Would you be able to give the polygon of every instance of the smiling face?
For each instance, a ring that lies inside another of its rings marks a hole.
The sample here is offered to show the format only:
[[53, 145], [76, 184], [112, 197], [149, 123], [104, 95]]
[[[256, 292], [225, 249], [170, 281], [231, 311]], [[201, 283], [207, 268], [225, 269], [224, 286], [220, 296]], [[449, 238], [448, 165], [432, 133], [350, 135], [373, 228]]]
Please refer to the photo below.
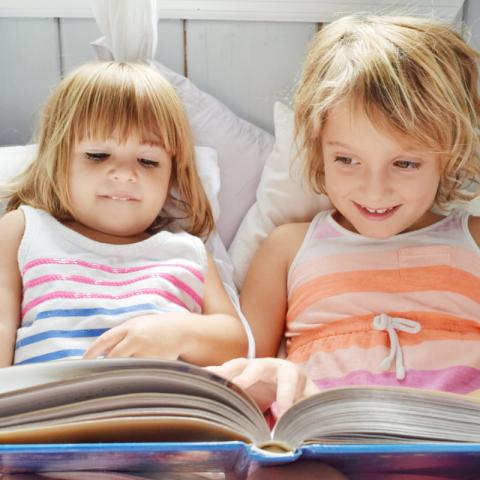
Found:
[[172, 165], [171, 156], [158, 144], [143, 143], [137, 136], [129, 136], [127, 140], [121, 143], [115, 137], [104, 140], [82, 140], [74, 145], [70, 162], [68, 181], [72, 216], [74, 221], [67, 225], [90, 238], [107, 243], [131, 243], [147, 237], [146, 231], [158, 216], [168, 196]]
[[338, 212], [338, 222], [346, 228], [365, 236], [379, 239], [390, 237], [399, 233], [424, 227], [436, 221], [439, 217], [429, 211], [435, 200], [440, 179], [440, 160], [438, 155], [404, 137], [397, 136], [385, 129], [381, 129], [373, 124], [363, 110], [343, 103], [330, 111], [322, 133], [322, 147], [324, 163], [325, 187], [328, 197]]

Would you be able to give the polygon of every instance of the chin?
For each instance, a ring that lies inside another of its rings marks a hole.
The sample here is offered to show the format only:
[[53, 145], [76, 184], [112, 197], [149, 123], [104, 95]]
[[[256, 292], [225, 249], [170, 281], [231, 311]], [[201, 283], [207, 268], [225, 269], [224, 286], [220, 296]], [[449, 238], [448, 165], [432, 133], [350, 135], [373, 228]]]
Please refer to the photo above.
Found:
[[146, 228], [145, 229], [131, 228], [120, 228], [122, 227], [117, 225], [110, 228], [107, 227], [102, 230], [103, 233], [108, 236], [126, 240], [139, 237], [148, 236], [145, 232]]

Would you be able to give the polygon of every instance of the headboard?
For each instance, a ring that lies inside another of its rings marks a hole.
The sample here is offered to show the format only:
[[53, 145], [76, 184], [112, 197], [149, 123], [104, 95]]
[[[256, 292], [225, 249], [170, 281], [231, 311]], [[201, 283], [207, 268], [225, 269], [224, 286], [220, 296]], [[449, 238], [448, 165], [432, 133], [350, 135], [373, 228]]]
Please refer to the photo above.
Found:
[[[240, 116], [269, 132], [273, 132], [273, 104], [277, 99], [288, 103], [309, 41], [321, 24], [341, 15], [354, 12], [371, 13], [397, 13], [434, 16], [448, 21], [461, 20], [472, 26], [474, 42], [480, 10], [479, 2], [475, 0], [320, 0], [313, 1], [298, 0], [159, 0], [157, 4], [158, 22], [158, 45], [155, 58], [168, 67], [187, 76], [199, 87], [222, 101]], [[30, 141], [36, 113], [51, 89], [65, 73], [77, 65], [95, 58], [90, 43], [101, 35], [94, 19], [90, 3], [82, 0], [0, 0], [0, 146], [22, 144]]]

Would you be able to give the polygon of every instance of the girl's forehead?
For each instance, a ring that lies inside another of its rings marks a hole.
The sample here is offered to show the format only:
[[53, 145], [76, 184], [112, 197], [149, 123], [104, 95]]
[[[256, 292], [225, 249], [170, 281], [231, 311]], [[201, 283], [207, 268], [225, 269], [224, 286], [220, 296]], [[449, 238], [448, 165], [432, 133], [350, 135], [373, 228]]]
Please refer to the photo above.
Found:
[[392, 142], [396, 144], [404, 150], [415, 151], [429, 151], [433, 152], [431, 145], [427, 145], [419, 141], [417, 136], [411, 133], [401, 131], [384, 115], [380, 111], [373, 109], [369, 111], [360, 104], [356, 104], [345, 102], [332, 107], [328, 112], [322, 130], [322, 136], [333, 137], [345, 137], [351, 141], [355, 138], [363, 140], [362, 135], [367, 131], [374, 131], [383, 138], [387, 138]]

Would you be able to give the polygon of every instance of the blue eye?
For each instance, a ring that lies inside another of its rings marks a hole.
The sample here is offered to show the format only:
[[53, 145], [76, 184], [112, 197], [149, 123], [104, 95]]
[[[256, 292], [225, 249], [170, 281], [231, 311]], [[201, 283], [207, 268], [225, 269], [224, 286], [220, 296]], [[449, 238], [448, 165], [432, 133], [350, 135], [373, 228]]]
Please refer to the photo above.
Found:
[[142, 158], [138, 158], [140, 159], [137, 159], [140, 164], [146, 168], [155, 168], [159, 166], [159, 162], [147, 159]]
[[405, 170], [412, 169], [416, 169], [420, 168], [420, 162], [418, 162], [407, 160], [399, 160], [394, 163], [394, 165], [400, 168]]
[[108, 159], [110, 155], [106, 153], [98, 152], [86, 152], [85, 154], [88, 159], [96, 161], [102, 161]]

